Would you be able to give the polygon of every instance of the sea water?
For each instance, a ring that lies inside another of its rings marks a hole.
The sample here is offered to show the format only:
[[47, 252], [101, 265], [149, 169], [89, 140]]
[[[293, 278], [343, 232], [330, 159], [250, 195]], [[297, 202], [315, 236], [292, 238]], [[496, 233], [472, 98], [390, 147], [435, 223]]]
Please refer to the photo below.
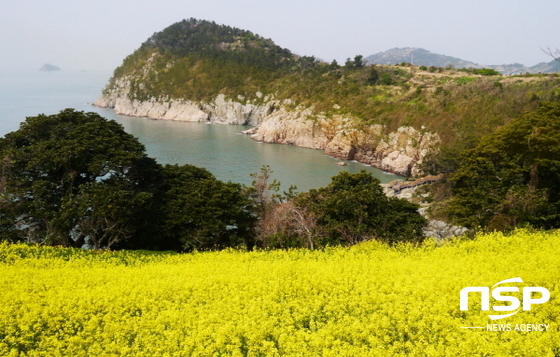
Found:
[[263, 165], [269, 165], [273, 171], [273, 178], [281, 182], [283, 191], [294, 184], [300, 192], [328, 185], [331, 177], [342, 171], [354, 173], [363, 170], [370, 172], [384, 184], [399, 177], [357, 162], [347, 162], [347, 166], [336, 165], [340, 160], [324, 155], [322, 151], [286, 145], [259, 143], [238, 132], [250, 128], [246, 126], [155, 120], [117, 115], [112, 109], [95, 107], [91, 103], [98, 99], [103, 88], [111, 77], [111, 72], [95, 72], [63, 71], [52, 72], [30, 71], [19, 72], [0, 73], [0, 136], [17, 129], [27, 116], [35, 116], [39, 114], [55, 114], [66, 108], [98, 113], [108, 119], [113, 119], [123, 125], [126, 131], [138, 138], [145, 145], [147, 154], [163, 164], [190, 164], [206, 168], [220, 180], [249, 184], [252, 180], [250, 174], [258, 172]]

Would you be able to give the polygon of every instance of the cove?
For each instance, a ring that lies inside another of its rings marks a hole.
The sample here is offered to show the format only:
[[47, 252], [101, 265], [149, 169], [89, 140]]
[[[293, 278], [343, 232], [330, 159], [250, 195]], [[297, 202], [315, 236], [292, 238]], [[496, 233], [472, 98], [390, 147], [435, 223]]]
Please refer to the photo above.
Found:
[[206, 168], [220, 180], [241, 183], [249, 185], [252, 180], [249, 174], [258, 172], [263, 165], [269, 165], [273, 171], [273, 177], [282, 183], [281, 190], [287, 190], [290, 185], [296, 185], [299, 192], [328, 185], [332, 177], [343, 171], [354, 173], [364, 170], [371, 173], [384, 184], [401, 177], [357, 162], [347, 162], [347, 166], [336, 165], [340, 160], [324, 155], [322, 150], [308, 149], [289, 145], [260, 143], [253, 140], [248, 136], [238, 133], [251, 127], [248, 126], [160, 120], [117, 115], [112, 109], [93, 107], [94, 111], [109, 119], [113, 119], [122, 124], [126, 131], [138, 138], [146, 147], [147, 154], [163, 164], [189, 164]]
[[163, 164], [190, 164], [206, 168], [220, 180], [247, 184], [251, 184], [250, 173], [258, 172], [263, 165], [269, 165], [274, 172], [272, 176], [283, 184], [281, 190], [287, 190], [290, 185], [296, 185], [299, 192], [328, 185], [332, 177], [344, 170], [354, 173], [364, 169], [385, 183], [400, 177], [357, 162], [348, 162], [348, 166], [337, 166], [338, 160], [323, 154], [322, 150], [307, 149], [288, 145], [258, 143], [249, 137], [237, 133], [250, 127], [244, 126], [156, 120], [117, 115], [114, 110], [94, 106], [90, 104], [98, 99], [111, 74], [110, 72], [93, 72], [72, 71], [50, 72], [29, 71], [21, 72], [0, 72], [0, 136], [16, 129], [26, 116], [35, 116], [43, 113], [48, 115], [55, 114], [67, 108], [90, 112], [95, 112], [106, 118], [115, 120], [123, 125], [126, 131], [138, 138], [145, 145], [147, 154]]

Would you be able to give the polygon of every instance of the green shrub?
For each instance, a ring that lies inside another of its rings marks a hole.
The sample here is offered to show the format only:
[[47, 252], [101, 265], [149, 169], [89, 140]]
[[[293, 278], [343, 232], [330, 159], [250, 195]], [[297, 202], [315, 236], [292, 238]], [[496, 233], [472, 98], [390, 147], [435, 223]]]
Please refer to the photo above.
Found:
[[403, 241], [411, 241], [418, 242], [424, 239], [422, 230], [427, 221], [417, 212], [418, 206], [404, 199], [390, 198], [385, 195], [378, 179], [363, 170], [359, 173], [353, 174], [344, 171], [332, 178], [331, 182], [326, 188], [314, 189], [301, 195], [294, 200], [297, 205], [314, 214], [317, 218], [317, 228], [322, 231], [321, 245], [351, 245], [365, 240], [376, 239], [392, 243]]

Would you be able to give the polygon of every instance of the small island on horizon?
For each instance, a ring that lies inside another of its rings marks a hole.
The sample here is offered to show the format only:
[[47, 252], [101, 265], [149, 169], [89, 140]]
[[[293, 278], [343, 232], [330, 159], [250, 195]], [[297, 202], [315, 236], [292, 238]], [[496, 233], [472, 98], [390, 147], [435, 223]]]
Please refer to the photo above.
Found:
[[45, 64], [38, 70], [43, 71], [51, 72], [54, 71], [58, 71], [62, 70], [58, 67], [47, 63]]

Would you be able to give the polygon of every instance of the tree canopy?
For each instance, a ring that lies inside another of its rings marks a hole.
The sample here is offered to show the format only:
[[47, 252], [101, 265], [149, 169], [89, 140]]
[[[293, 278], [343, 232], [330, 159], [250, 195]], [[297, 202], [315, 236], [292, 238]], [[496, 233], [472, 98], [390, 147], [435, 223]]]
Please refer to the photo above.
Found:
[[222, 249], [228, 247], [252, 247], [251, 230], [255, 217], [252, 213], [251, 202], [240, 184], [221, 182], [205, 169], [189, 165], [165, 165], [164, 170], [165, 183], [162, 209], [159, 212], [161, 216], [161, 229], [159, 233], [165, 239], [180, 245], [179, 250], [199, 250]]
[[[121, 126], [113, 121], [109, 121], [94, 113], [85, 113], [67, 109], [56, 115], [29, 117], [17, 131], [8, 134], [0, 140], [2, 199], [0, 213], [3, 224], [18, 228], [9, 230], [9, 235], [24, 235], [28, 241], [46, 241], [53, 244], [69, 245], [75, 242], [83, 242], [79, 239], [72, 239], [73, 228], [80, 226], [78, 236], [93, 234], [91, 230], [99, 229], [92, 226], [86, 230], [84, 219], [98, 220], [107, 218], [110, 210], [94, 205], [95, 198], [101, 195], [104, 203], [111, 196], [115, 199], [111, 210], [118, 211], [121, 219], [119, 230], [127, 237], [131, 234], [129, 223], [137, 209], [141, 209], [142, 204], [151, 194], [149, 186], [140, 173], [155, 168], [155, 161], [144, 154], [144, 147], [131, 135], [125, 132]], [[116, 198], [121, 190], [127, 191], [127, 198]], [[131, 209], [132, 201], [140, 205]]]
[[2, 239], [80, 247], [85, 243], [96, 249], [114, 248], [173, 249], [177, 250], [214, 249], [244, 244], [250, 233], [253, 216], [249, 208], [249, 202], [240, 185], [221, 182], [206, 170], [189, 165], [163, 167], [144, 154], [144, 146], [114, 121], [109, 121], [94, 113], [86, 113], [67, 109], [56, 115], [29, 117], [17, 131], [8, 134], [0, 140], [0, 234]]
[[191, 18], [176, 23], [153, 35], [142, 45], [146, 48], [154, 47], [181, 57], [194, 53], [209, 57], [220, 57], [264, 68], [277, 69], [295, 58], [289, 50], [276, 46], [272, 40], [263, 38], [249, 31], [223, 25], [219, 25], [214, 22]]
[[379, 181], [369, 173], [363, 170], [359, 173], [352, 174], [344, 171], [332, 178], [332, 182], [326, 187], [312, 190], [299, 196], [295, 201], [297, 205], [304, 208], [316, 217], [317, 228], [321, 230], [320, 245], [336, 245], [340, 244], [351, 245], [367, 240], [376, 239], [391, 243], [402, 241], [422, 241], [424, 237], [422, 230], [427, 222], [418, 212], [418, 206], [406, 200], [392, 197], [390, 198], [385, 195]]
[[525, 224], [529, 224], [537, 228], [560, 228], [560, 149], [560, 103], [542, 102], [535, 111], [527, 113], [519, 117], [493, 134], [487, 136], [473, 149], [466, 152], [457, 171], [452, 177], [454, 195], [451, 203], [450, 214], [459, 223], [471, 228], [480, 227], [502, 230]]

